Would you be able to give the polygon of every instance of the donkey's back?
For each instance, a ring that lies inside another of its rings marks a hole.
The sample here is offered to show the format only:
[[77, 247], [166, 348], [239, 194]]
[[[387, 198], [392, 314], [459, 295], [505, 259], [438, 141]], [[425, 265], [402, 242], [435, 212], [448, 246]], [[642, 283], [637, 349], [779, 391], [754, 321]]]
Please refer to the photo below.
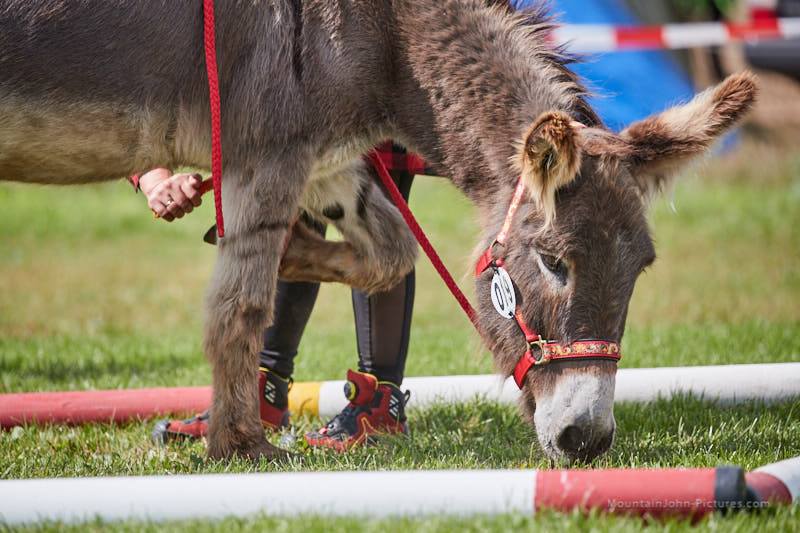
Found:
[[[154, 166], [209, 165], [208, 103], [203, 52], [202, 4], [195, 0], [174, 0], [167, 2], [8, 0], [0, 2], [0, 180], [53, 183], [77, 183], [110, 179]], [[379, 45], [380, 27], [360, 28], [367, 14], [375, 20], [376, 2], [333, 3], [322, 1], [277, 0], [269, 2], [218, 3], [216, 27], [227, 163], [235, 166], [239, 157], [300, 139], [322, 146], [336, 138], [363, 136], [366, 125], [376, 123], [382, 114], [371, 102], [377, 101], [375, 83], [385, 77], [381, 71], [386, 56]]]
[[[167, 115], [183, 97], [179, 83], [197, 85], [202, 50], [196, 44], [201, 27], [192, 2], [155, 3], [114, 1], [94, 2], [50, 2], [43, 0], [12, 0], [0, 3], [0, 163], [0, 179], [36, 182], [82, 182], [118, 177], [134, 168], [135, 163], [165, 158], [165, 147], [175, 135], [175, 120]], [[141, 151], [149, 148], [157, 151], [152, 156], [142, 157]]]

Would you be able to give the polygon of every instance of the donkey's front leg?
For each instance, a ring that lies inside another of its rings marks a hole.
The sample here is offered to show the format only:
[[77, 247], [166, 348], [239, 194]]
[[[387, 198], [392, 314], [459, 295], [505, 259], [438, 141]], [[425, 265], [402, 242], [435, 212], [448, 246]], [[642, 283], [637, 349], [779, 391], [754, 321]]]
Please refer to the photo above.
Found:
[[307, 175], [305, 162], [294, 159], [285, 162], [236, 173], [226, 168], [224, 199], [226, 234], [219, 242], [218, 258], [207, 300], [207, 318], [205, 350], [213, 369], [213, 404], [208, 437], [208, 455], [212, 458], [226, 458], [236, 454], [253, 459], [282, 457], [286, 453], [266, 442], [260, 420], [257, 391], [257, 357], [262, 333], [271, 321], [277, 274], [283, 243]]

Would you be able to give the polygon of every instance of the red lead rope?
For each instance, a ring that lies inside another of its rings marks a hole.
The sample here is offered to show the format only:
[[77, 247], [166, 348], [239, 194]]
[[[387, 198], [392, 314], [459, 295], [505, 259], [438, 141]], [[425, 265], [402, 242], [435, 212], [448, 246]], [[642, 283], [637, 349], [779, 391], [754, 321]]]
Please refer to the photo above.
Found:
[[224, 237], [224, 221], [222, 207], [222, 190], [221, 186], [222, 174], [221, 120], [221, 112], [215, 38], [214, 0], [203, 0], [204, 32], [204, 41], [205, 59], [209, 92], [211, 119], [211, 139], [212, 147], [211, 164], [217, 232], [219, 238]]
[[377, 152], [371, 151], [368, 157], [395, 205], [399, 210], [403, 218], [434, 267], [465, 313], [474, 326], [478, 329], [475, 312], [468, 300], [454, 280], [417, 221]]

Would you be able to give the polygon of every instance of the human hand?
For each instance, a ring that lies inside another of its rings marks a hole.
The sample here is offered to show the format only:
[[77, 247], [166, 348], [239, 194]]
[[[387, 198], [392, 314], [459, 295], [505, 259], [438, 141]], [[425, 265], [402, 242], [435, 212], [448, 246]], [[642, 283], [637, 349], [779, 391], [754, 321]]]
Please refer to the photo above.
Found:
[[161, 218], [168, 222], [172, 221], [176, 218], [181, 218], [202, 203], [200, 187], [202, 180], [199, 175], [186, 173], [171, 175], [170, 169], [156, 168], [142, 175], [139, 180], [140, 188], [147, 198], [149, 206], [156, 218]]

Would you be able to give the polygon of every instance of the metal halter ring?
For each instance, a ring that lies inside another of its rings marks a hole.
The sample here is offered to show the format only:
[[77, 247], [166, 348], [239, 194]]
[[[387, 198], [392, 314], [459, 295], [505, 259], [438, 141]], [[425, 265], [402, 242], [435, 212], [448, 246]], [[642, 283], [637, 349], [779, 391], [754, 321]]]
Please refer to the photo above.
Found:
[[528, 341], [529, 349], [532, 357], [536, 366], [548, 364], [551, 359], [547, 353], [546, 354], [545, 346], [548, 342], [539, 335], [536, 340]]

